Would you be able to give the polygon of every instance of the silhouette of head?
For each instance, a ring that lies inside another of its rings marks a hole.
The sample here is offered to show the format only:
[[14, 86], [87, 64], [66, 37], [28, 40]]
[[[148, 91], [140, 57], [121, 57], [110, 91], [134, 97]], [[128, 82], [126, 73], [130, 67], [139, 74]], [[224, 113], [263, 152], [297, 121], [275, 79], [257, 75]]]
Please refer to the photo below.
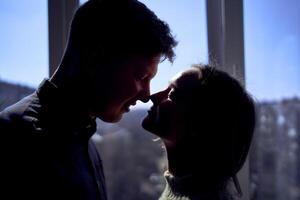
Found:
[[176, 46], [176, 42], [173, 37], [167, 24], [159, 19], [155, 14], [143, 4], [136, 0], [90, 0], [82, 5], [76, 12], [71, 25], [69, 45], [78, 47], [85, 59], [91, 59], [91, 57], [96, 57], [95, 63], [100, 59], [108, 62], [117, 58], [120, 60], [121, 58], [126, 60], [136, 56], [152, 57], [161, 54], [162, 58], [167, 58], [171, 61], [173, 61], [175, 55], [172, 49]]
[[184, 155], [194, 161], [189, 163], [194, 174], [205, 174], [212, 176], [216, 179], [226, 179], [235, 175], [241, 168], [244, 163], [248, 153], [254, 129], [255, 117], [254, 102], [237, 80], [225, 73], [209, 66], [201, 65], [196, 65], [185, 71], [172, 81], [169, 87], [165, 90], [152, 95], [150, 98], [154, 106], [150, 109], [149, 114], [144, 120], [142, 124], [144, 128], [160, 137], [163, 141], [167, 148], [175, 148]]
[[177, 44], [171, 33], [167, 24], [159, 19], [156, 15], [143, 4], [135, 0], [89, 0], [77, 10], [72, 21], [68, 43], [64, 58], [64, 64], [70, 65], [68, 62], [72, 60], [71, 68], [67, 73], [71, 71], [75, 74], [80, 74], [77, 77], [76, 83], [82, 90], [90, 115], [98, 117], [107, 122], [114, 122], [119, 120], [124, 112], [129, 111], [129, 106], [134, 105], [137, 100], [148, 101], [150, 95], [149, 88], [150, 81], [155, 75], [157, 70], [157, 66], [162, 60], [167, 59], [172, 62], [175, 56], [173, 49]]

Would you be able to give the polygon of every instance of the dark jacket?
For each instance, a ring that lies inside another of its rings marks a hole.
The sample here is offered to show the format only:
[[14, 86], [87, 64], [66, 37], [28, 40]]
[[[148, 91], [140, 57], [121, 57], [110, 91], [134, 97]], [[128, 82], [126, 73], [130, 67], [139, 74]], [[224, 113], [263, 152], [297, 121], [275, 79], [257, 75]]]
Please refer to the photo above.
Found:
[[107, 200], [106, 194], [105, 183], [102, 164], [100, 157], [94, 145], [90, 139], [96, 130], [96, 125], [95, 121], [90, 119], [84, 110], [79, 108], [80, 103], [75, 99], [70, 100], [69, 96], [60, 91], [50, 81], [45, 80], [36, 92], [4, 110], [0, 114], [1, 164], [0, 179], [1, 183], [0, 199], [56, 199]]

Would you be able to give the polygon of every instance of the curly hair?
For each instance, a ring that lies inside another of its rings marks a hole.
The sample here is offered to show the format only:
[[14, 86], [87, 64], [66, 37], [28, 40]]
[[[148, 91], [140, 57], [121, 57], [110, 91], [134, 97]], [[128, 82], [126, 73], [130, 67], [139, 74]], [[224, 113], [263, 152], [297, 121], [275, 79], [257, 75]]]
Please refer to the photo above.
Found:
[[72, 22], [70, 32], [69, 45], [76, 46], [80, 50], [82, 55], [89, 56], [92, 54], [98, 59], [110, 59], [129, 58], [137, 55], [146, 57], [160, 55], [165, 59], [167, 58], [172, 63], [175, 57], [174, 49], [177, 43], [167, 23], [159, 19], [154, 12], [149, 9], [143, 4], [136, 0], [89, 0], [78, 9], [75, 14]]

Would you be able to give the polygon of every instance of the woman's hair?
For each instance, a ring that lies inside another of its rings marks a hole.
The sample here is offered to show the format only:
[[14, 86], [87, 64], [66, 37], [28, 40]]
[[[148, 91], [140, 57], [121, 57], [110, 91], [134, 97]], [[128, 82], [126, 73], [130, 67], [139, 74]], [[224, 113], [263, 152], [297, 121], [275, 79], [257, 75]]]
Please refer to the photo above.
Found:
[[[254, 130], [255, 122], [255, 110], [254, 101], [238, 81], [230, 76], [226, 73], [216, 69], [207, 65], [194, 65], [192, 68], [186, 71], [176, 80], [172, 83], [174, 90], [169, 96], [184, 112], [186, 132], [182, 141], [190, 149], [192, 148], [192, 155], [196, 161], [200, 159], [201, 170], [207, 170], [212, 173], [215, 179], [224, 180], [234, 176], [242, 167], [246, 159], [250, 146]], [[195, 171], [199, 167], [195, 161]]]

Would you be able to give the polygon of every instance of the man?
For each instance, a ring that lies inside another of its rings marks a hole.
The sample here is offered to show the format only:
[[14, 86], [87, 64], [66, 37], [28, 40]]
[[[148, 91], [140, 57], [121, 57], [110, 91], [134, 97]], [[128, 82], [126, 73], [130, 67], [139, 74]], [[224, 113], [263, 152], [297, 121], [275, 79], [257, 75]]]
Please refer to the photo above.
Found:
[[2, 164], [1, 176], [2, 188], [1, 194], [9, 196], [1, 199], [68, 199], [103, 200], [107, 199], [105, 184], [101, 160], [90, 138], [96, 129], [95, 118], [99, 118], [107, 122], [118, 122], [124, 113], [129, 111], [129, 107], [139, 101], [148, 102], [150, 80], [155, 76], [159, 62], [166, 58], [173, 61], [176, 42], [170, 32], [168, 25], [162, 21], [144, 5], [136, 0], [90, 0], [78, 9], [75, 14], [72, 23], [67, 47], [60, 65], [54, 75], [48, 80], [44, 80], [36, 92], [0, 113], [1, 152]]

